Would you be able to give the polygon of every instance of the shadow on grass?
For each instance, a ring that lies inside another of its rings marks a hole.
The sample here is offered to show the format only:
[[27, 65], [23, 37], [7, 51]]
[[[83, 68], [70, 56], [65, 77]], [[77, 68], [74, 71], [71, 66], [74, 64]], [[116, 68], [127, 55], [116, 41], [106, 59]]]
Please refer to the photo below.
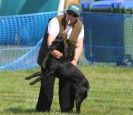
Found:
[[[26, 113], [24, 114], [28, 113], [26, 114], [30, 113], [28, 114], [33, 113], [45, 113], [43, 112], [38, 112], [34, 109], [23, 109], [19, 107], [17, 108], [18, 107], [12, 108], [14, 107], [7, 109], [5, 109], [6, 112], [10, 112], [14, 114], [23, 114]], [[59, 110], [54, 111], [58, 113], [58, 114], [61, 113], [63, 113]], [[77, 114], [73, 111], [67, 113], [71, 114]], [[52, 113], [54, 112], [52, 111], [51, 111]], [[47, 112], [46, 111], [46, 113], [47, 113]]]
[[17, 107], [13, 108], [5, 109], [6, 112], [19, 113], [17, 114], [22, 113], [20, 114], [25, 113], [29, 113], [38, 112], [34, 109], [23, 109], [19, 107], [18, 108]]
[[132, 110], [130, 111], [133, 111], [133, 107], [128, 109]]

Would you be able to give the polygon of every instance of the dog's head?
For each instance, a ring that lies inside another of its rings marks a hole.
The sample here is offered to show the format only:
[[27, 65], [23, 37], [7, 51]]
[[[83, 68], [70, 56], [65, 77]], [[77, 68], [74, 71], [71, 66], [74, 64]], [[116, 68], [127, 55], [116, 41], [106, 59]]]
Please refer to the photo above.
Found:
[[57, 50], [61, 52], [62, 54], [64, 51], [64, 39], [60, 37], [56, 38], [52, 43], [52, 44], [49, 49], [50, 51]]
[[57, 60], [62, 62], [63, 61], [70, 61], [71, 57], [70, 59], [70, 53], [68, 49], [70, 49], [68, 47], [70, 46], [66, 40], [65, 40], [61, 37], [57, 37], [52, 43], [52, 44], [49, 49], [51, 51], [56, 50], [60, 51], [63, 55], [64, 56], [60, 58], [62, 59]]

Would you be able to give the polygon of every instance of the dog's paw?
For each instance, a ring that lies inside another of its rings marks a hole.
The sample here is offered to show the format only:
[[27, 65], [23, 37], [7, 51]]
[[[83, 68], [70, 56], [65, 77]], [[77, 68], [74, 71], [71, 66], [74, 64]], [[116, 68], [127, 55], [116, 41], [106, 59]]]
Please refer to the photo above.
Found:
[[76, 114], [80, 114], [80, 110], [76, 110]]

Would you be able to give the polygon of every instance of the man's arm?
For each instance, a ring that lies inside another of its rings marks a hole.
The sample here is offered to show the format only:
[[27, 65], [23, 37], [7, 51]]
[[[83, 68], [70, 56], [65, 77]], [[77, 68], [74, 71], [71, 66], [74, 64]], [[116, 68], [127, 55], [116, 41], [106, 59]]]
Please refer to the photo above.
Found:
[[77, 65], [77, 61], [78, 62], [82, 52], [83, 48], [83, 38], [79, 38], [77, 41], [76, 45], [74, 58], [71, 62], [72, 64]]

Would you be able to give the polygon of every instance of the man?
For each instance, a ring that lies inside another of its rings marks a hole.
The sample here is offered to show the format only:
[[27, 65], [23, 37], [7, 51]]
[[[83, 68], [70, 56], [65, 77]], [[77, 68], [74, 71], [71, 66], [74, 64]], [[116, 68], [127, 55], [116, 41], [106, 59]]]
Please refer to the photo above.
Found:
[[[75, 53], [73, 58], [70, 62], [76, 66], [81, 54], [83, 47], [84, 29], [82, 22], [81, 22], [79, 17], [82, 9], [80, 4], [71, 4], [67, 9], [64, 14], [64, 15], [57, 16], [50, 20], [49, 25], [48, 23], [48, 28], [46, 32], [40, 49], [37, 62], [41, 66], [42, 72], [45, 71], [45, 61], [48, 54], [48, 53], [52, 53], [50, 54], [53, 55], [54, 58], [59, 59], [63, 54], [57, 50], [54, 50], [49, 52], [48, 48], [57, 37], [62, 37], [63, 40], [67, 39], [75, 45]], [[51, 106], [53, 97], [53, 93], [55, 77], [53, 76], [49, 77], [44, 80], [46, 81], [41, 80], [40, 94], [39, 95], [37, 105], [36, 107], [37, 111], [50, 111]], [[60, 107], [62, 112], [68, 112], [72, 110], [74, 106], [74, 88], [72, 87], [72, 83], [69, 81], [67, 81], [59, 80], [59, 97]], [[65, 38], [64, 36], [65, 34]]]

